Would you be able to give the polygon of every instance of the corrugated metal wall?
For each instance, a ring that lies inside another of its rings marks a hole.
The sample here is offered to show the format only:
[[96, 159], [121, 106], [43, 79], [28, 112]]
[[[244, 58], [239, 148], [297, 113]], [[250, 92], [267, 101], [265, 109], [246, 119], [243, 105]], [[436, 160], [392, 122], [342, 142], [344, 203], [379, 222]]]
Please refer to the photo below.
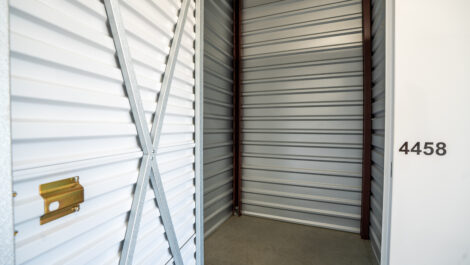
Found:
[[204, 194], [205, 235], [209, 234], [232, 215], [232, 199], [233, 187], [232, 183], [233, 173], [233, 98], [232, 87], [233, 73], [232, 69], [233, 33], [232, 0], [205, 0], [204, 67]]
[[8, 1], [1, 1], [0, 4], [0, 251], [0, 264], [7, 265], [14, 265], [14, 248], [13, 217], [12, 176], [11, 143], [11, 122], [9, 117], [11, 117], [10, 98], [10, 62], [9, 55], [10, 51], [9, 30], [9, 10]]
[[372, 153], [371, 192], [370, 233], [372, 249], [378, 260], [380, 260], [381, 245], [382, 223], [383, 193], [384, 163], [384, 147], [385, 125], [385, 0], [372, 0], [372, 29], [371, 33], [372, 37], [372, 65], [373, 69], [372, 76], [372, 113], [373, 117], [372, 124], [373, 133], [372, 138]]
[[[15, 200], [16, 264], [117, 264], [123, 239], [142, 152], [136, 137], [136, 128], [130, 114], [130, 105], [123, 86], [122, 74], [115, 57], [116, 51], [108, 27], [105, 9], [102, 1], [22, 0], [11, 0], [11, 62], [13, 167], [14, 189], [18, 194]], [[194, 23], [194, 3], [191, 3], [170, 97], [158, 154], [158, 161], [177, 236], [185, 264], [195, 264], [194, 226], [195, 222], [194, 181]], [[177, 0], [121, 1], [121, 10], [146, 115], [150, 127], [171, 41], [181, 2]], [[85, 190], [85, 200], [80, 211], [43, 225], [38, 222], [44, 210], [43, 201], [39, 194], [39, 185], [45, 183], [78, 175]], [[148, 191], [133, 264], [166, 264], [171, 258], [153, 193]]]
[[330, 0], [281, 1], [249, 7], [250, 1], [246, 0], [242, 14], [242, 114], [243, 118], [242, 129], [243, 137], [242, 158], [242, 210], [244, 214], [359, 233], [361, 195], [362, 123], [362, 20], [361, 0], [346, 1]]

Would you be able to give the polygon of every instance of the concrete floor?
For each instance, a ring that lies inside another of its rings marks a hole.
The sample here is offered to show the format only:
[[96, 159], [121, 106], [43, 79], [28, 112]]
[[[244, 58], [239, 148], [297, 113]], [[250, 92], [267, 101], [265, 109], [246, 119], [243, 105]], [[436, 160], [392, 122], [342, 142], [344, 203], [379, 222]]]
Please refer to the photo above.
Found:
[[360, 239], [359, 235], [350, 233], [282, 222], [267, 219], [245, 216], [240, 217], [232, 217], [205, 239], [205, 265], [212, 265], [311, 265], [375, 265], [376, 263], [372, 253], [369, 241]]

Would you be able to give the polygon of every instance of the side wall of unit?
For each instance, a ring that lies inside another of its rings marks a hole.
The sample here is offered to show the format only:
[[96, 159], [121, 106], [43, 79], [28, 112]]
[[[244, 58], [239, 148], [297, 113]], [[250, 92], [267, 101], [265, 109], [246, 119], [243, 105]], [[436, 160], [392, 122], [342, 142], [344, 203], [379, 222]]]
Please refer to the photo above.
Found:
[[372, 8], [372, 29], [371, 33], [372, 41], [372, 128], [372, 149], [371, 184], [371, 199], [370, 222], [370, 235], [372, 250], [377, 259], [380, 260], [381, 245], [383, 197], [384, 161], [385, 125], [385, 0], [371, 0]]
[[358, 233], [360, 225], [362, 168], [362, 89], [363, 68], [362, 61], [362, 6], [360, 0], [344, 1], [332, 0], [306, 1], [258, 1], [254, 3], [247, 0], [243, 3], [241, 31], [242, 81], [242, 210], [244, 214]]
[[232, 43], [233, 33], [232, 0], [205, 0], [204, 59], [204, 212], [205, 232], [207, 236], [232, 215], [233, 177], [233, 92], [233, 73], [232, 69], [233, 47]]
[[[14, 200], [16, 239], [16, 264], [118, 264], [142, 154], [137, 138], [136, 127], [130, 113], [130, 104], [124, 89], [121, 69], [116, 59], [116, 51], [108, 26], [108, 20], [102, 1], [62, 1], [10, 0], [11, 62], [12, 138], [14, 192], [18, 194]], [[194, 48], [195, 32], [194, 3], [190, 3], [162, 132], [157, 158], [178, 242], [185, 264], [195, 264], [195, 252], [194, 119]], [[179, 0], [159, 0], [155, 1], [120, 1], [120, 8], [140, 92], [147, 121], [150, 128], [174, 30], [181, 4]], [[148, 189], [134, 255], [134, 264], [167, 264], [172, 259], [152, 190]], [[44, 203], [38, 191], [41, 184], [76, 176], [84, 187], [85, 197], [79, 211], [42, 225], [39, 220], [44, 211]]]

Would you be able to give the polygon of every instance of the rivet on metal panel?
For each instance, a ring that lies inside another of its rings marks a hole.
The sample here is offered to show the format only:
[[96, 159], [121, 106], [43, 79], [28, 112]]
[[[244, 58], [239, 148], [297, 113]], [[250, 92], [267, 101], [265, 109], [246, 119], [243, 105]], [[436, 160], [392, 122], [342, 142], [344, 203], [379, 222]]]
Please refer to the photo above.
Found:
[[79, 184], [79, 177], [74, 177], [72, 178], [68, 178], [48, 183], [41, 184], [39, 188], [41, 197], [44, 199], [44, 215], [40, 219], [40, 223], [41, 225], [57, 219], [80, 210], [79, 203], [84, 202], [84, 190], [83, 186]]

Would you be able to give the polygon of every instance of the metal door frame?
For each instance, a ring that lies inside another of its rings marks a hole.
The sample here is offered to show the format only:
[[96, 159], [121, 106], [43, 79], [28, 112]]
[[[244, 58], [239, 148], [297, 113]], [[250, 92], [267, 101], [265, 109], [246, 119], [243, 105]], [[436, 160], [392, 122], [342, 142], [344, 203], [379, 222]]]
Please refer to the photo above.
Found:
[[[394, 46], [395, 0], [384, 0], [385, 4], [385, 122], [384, 157], [384, 172], [382, 218], [381, 255], [380, 265], [389, 265], [390, 243], [391, 216], [392, 182], [393, 141], [394, 129], [393, 123], [394, 111]], [[371, 117], [372, 100], [371, 91], [372, 72], [371, 59], [371, 0], [363, 0], [363, 27], [364, 85], [364, 111], [363, 115], [364, 121], [364, 126], [363, 130], [364, 136], [363, 149], [364, 147], [363, 166], [363, 187], [361, 212], [361, 237], [365, 239], [369, 238], [370, 205], [371, 179], [371, 134], [372, 130]]]
[[233, 13], [232, 18], [233, 28], [232, 26], [233, 36], [232, 40], [233, 44], [233, 60], [232, 64], [233, 72], [233, 87], [232, 85], [233, 99], [232, 103], [233, 105], [233, 133], [233, 178], [232, 183], [233, 195], [232, 210], [233, 214], [240, 216], [242, 215], [241, 209], [242, 209], [241, 195], [242, 187], [241, 183], [242, 169], [241, 160], [242, 162], [241, 140], [242, 135], [241, 126], [242, 120], [241, 116], [242, 110], [241, 108], [242, 104], [241, 99], [242, 101], [241, 93], [242, 85], [241, 56], [241, 40], [242, 36], [241, 23], [241, 16], [243, 5], [243, 0], [233, 0], [232, 7]]
[[371, 169], [372, 125], [372, 63], [371, 16], [371, 0], [362, 0], [362, 10], [363, 58], [363, 140], [362, 147], [363, 151], [362, 164], [362, 182], [361, 215], [360, 234], [362, 239], [369, 239], [370, 215], [371, 178]]
[[384, 172], [383, 195], [382, 224], [381, 257], [380, 265], [389, 265], [390, 259], [390, 237], [391, 225], [392, 205], [391, 205], [393, 193], [392, 187], [393, 181], [392, 167], [393, 159], [394, 113], [394, 107], [395, 103], [394, 98], [394, 80], [395, 76], [394, 69], [394, 64], [395, 20], [395, 0], [385, 0], [385, 129], [384, 152]]
[[196, 0], [196, 21], [195, 62], [195, 93], [196, 97], [195, 110], [195, 141], [196, 145], [195, 150], [195, 170], [196, 178], [195, 182], [196, 190], [196, 195], [195, 199], [196, 203], [196, 265], [204, 265], [204, 205], [203, 160], [203, 137], [204, 133], [203, 122], [204, 91], [203, 87], [204, 59], [204, 0]]

